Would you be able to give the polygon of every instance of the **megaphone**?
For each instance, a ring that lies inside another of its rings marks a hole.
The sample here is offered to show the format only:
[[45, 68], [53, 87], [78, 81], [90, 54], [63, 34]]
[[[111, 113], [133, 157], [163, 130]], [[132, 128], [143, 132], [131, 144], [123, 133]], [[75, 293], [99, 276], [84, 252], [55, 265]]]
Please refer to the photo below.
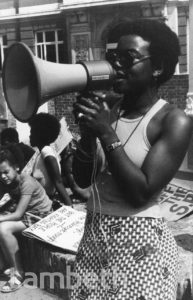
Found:
[[87, 90], [97, 90], [106, 89], [111, 87], [116, 76], [116, 72], [107, 61], [87, 61], [75, 64], [61, 64], [45, 61], [39, 58], [35, 57], [29, 47], [23, 43], [18, 42], [13, 44], [9, 48], [3, 67], [2, 79], [3, 83], [3, 89], [6, 101], [10, 110], [16, 119], [22, 122], [28, 122], [37, 111], [39, 107], [53, 97], [66, 93], [73, 92], [83, 92]]

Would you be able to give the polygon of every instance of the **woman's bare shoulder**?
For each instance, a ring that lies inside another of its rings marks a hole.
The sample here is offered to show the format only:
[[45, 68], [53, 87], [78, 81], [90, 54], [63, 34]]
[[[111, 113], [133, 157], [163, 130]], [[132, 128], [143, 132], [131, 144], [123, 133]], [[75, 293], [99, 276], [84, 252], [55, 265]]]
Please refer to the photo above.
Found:
[[163, 119], [165, 126], [171, 126], [169, 127], [175, 126], [176, 128], [180, 128], [186, 130], [192, 130], [193, 128], [193, 118], [192, 118], [186, 114], [183, 110], [177, 107], [172, 106], [174, 105], [169, 105], [166, 109], [165, 114]]

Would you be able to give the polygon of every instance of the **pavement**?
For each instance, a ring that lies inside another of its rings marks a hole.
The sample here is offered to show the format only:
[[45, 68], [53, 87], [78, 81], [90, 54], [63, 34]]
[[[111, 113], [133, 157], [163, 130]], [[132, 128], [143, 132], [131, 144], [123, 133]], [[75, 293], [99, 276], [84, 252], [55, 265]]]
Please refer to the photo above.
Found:
[[[53, 295], [45, 291], [33, 286], [33, 287], [24, 283], [24, 284], [21, 288], [14, 292], [10, 293], [1, 293], [0, 291], [0, 300], [54, 300], [60, 300], [62, 299], [57, 296]], [[5, 282], [5, 280], [1, 280], [0, 278], [0, 288]], [[64, 298], [63, 300], [65, 300]]]

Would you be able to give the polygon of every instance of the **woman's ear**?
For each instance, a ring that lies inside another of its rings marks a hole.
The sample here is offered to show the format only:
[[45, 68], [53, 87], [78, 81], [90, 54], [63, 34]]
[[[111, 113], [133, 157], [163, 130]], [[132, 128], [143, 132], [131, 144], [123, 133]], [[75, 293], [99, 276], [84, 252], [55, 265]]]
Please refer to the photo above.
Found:
[[154, 69], [153, 76], [155, 78], [156, 78], [160, 76], [163, 72], [163, 69], [156, 69], [155, 71]]
[[155, 65], [154, 66], [153, 77], [156, 79], [162, 74], [164, 69], [163, 65], [163, 61], [161, 61]]
[[16, 164], [15, 169], [19, 174], [20, 170], [20, 169], [18, 165], [17, 166]]

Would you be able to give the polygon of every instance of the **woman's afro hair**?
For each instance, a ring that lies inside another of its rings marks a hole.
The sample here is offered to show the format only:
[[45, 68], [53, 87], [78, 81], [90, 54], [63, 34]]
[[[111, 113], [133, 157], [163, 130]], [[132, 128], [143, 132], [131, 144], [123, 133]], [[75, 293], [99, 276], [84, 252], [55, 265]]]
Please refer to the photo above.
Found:
[[162, 74], [158, 77], [157, 81], [157, 85], [159, 86], [171, 78], [175, 71], [176, 64], [178, 63], [178, 58], [180, 54], [180, 50], [179, 41], [177, 36], [164, 22], [156, 20], [144, 19], [138, 19], [136, 20], [132, 20], [125, 22], [123, 22], [114, 27], [110, 34], [108, 41], [109, 43], [113, 43], [118, 42], [121, 36], [129, 35], [131, 34], [140, 36], [144, 39], [150, 42], [150, 46], [149, 50], [151, 57], [152, 62], [154, 66], [162, 69]]

